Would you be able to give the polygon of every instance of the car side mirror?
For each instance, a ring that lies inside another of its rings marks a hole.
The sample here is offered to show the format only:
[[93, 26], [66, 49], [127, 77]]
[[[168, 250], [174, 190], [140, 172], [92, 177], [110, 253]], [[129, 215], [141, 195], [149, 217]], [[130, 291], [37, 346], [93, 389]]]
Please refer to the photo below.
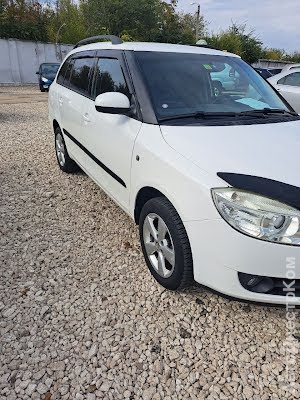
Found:
[[130, 105], [130, 101], [128, 97], [122, 93], [118, 92], [107, 92], [97, 96], [95, 100], [95, 107], [98, 112], [114, 114], [127, 114], [130, 110], [131, 106]]
[[38, 72], [37, 70], [36, 75], [39, 75], [39, 71]]

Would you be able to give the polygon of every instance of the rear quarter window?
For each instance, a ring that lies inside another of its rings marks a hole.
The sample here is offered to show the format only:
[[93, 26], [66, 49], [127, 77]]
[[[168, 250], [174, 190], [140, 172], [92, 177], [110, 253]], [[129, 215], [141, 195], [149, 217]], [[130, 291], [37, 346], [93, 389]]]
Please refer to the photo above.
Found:
[[66, 79], [67, 82], [69, 79], [71, 69], [72, 65], [72, 59], [69, 57], [64, 63], [61, 68], [57, 77], [57, 83], [64, 85]]

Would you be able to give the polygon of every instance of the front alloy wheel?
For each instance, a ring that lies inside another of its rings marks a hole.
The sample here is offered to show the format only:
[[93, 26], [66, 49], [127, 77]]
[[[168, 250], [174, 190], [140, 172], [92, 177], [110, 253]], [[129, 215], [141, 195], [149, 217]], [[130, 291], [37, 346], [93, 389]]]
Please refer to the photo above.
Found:
[[156, 272], [163, 278], [167, 278], [171, 276], [174, 270], [175, 264], [175, 252], [172, 238], [167, 226], [161, 217], [154, 213], [150, 213], [145, 217], [143, 228], [143, 241], [148, 258]]
[[140, 215], [139, 224], [140, 238], [143, 252], [147, 265], [151, 273], [158, 282], [167, 289], [175, 290], [189, 286], [193, 280], [193, 264], [191, 250], [188, 238], [183, 224], [177, 212], [171, 203], [164, 197], [159, 197], [149, 200], [143, 207]]

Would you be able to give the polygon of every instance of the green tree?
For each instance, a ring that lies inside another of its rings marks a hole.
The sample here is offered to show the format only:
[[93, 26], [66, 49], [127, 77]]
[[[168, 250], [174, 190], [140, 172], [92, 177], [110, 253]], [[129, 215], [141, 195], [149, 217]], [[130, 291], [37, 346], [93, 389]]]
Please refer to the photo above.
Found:
[[12, 38], [34, 40], [47, 41], [48, 37], [47, 32], [47, 26], [50, 16], [47, 7], [43, 7], [38, 1], [32, 0], [0, 0], [0, 37], [5, 38]]
[[[85, 37], [103, 34], [114, 34], [120, 36], [126, 41], [156, 41], [172, 43], [182, 43], [187, 44], [195, 42], [195, 34], [196, 22], [195, 15], [176, 12], [177, 0], [166, 1], [160, 0], [112, 0], [49, 0], [49, 4], [42, 3], [37, 0], [0, 0], [0, 37], [12, 37], [24, 39], [70, 43], [74, 43]], [[201, 17], [200, 26], [200, 31], [204, 30], [204, 21]]]
[[[182, 43], [190, 44], [195, 43], [196, 39], [196, 26], [197, 22], [196, 15], [184, 13], [179, 13], [179, 18], [180, 30], [182, 39]], [[205, 36], [206, 34], [206, 21], [205, 21], [203, 16], [200, 16], [199, 27], [199, 37], [201, 38]]]
[[[151, 41], [159, 41], [173, 43], [194, 43], [196, 21], [193, 15], [187, 14], [180, 14], [176, 12], [177, 1], [170, 2], [159, 0], [120, 0], [111, 0], [108, 2], [105, 0], [80, 0], [80, 8], [84, 17], [86, 32], [88, 36], [103, 34], [114, 34], [122, 37], [126, 40]], [[200, 23], [203, 24], [203, 19]]]
[[293, 62], [298, 63], [300, 63], [300, 52], [293, 52], [295, 53], [290, 53], [292, 54], [285, 55], [284, 60]]
[[148, 40], [156, 26], [157, 20], [157, 15], [156, 0], [141, 0], [137, 2], [134, 0], [112, 0], [108, 2], [105, 0], [81, 0], [80, 5], [84, 18], [87, 37], [88, 36], [103, 34], [109, 34], [122, 35], [122, 33], [126, 33], [130, 38], [137, 40]]
[[207, 42], [211, 45], [222, 50], [226, 50], [233, 53], [240, 55], [243, 59], [249, 63], [253, 63], [257, 61], [262, 56], [263, 52], [262, 42], [258, 38], [253, 30], [248, 30], [245, 24], [240, 25], [234, 24], [226, 30], [221, 32], [218, 34], [214, 34], [206, 38]]
[[58, 0], [56, 3], [54, 9], [52, 6], [52, 17], [49, 21], [47, 29], [49, 40], [53, 42], [57, 42], [56, 41], [64, 43], [75, 43], [87, 36], [86, 31], [83, 13], [79, 6], [71, 0]]
[[265, 48], [264, 50], [263, 48], [262, 57], [263, 59], [274, 60], [281, 60], [283, 59], [285, 55], [285, 51], [281, 49], [269, 48]]

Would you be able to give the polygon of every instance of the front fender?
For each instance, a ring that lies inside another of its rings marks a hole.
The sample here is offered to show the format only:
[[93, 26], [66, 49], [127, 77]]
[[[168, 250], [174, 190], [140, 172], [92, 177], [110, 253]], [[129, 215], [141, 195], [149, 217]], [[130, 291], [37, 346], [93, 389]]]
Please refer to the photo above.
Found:
[[202, 170], [191, 161], [187, 159], [167, 144], [162, 135], [159, 126], [143, 124], [135, 144], [132, 164], [131, 179], [130, 214], [134, 215], [136, 198], [140, 190], [144, 187], [152, 187], [160, 191], [173, 204], [183, 221], [211, 219], [219, 218], [219, 215], [213, 203], [211, 196], [211, 187], [217, 187], [226, 186], [222, 180], [216, 176], [212, 176], [204, 170]]

